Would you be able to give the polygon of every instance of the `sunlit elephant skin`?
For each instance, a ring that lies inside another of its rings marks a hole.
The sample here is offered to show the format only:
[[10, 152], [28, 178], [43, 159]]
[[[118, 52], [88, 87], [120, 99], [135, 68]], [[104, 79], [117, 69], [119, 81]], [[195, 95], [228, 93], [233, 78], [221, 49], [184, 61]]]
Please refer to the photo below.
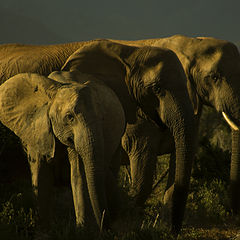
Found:
[[8, 79], [13, 76], [19, 73], [38, 73], [47, 77], [51, 72], [60, 70], [63, 65], [69, 56], [79, 48], [88, 42], [77, 42], [75, 43], [71, 43], [51, 45], [36, 45], [14, 44], [0, 44], [0, 84], [1, 84]]
[[196, 122], [198, 122], [201, 114], [201, 110], [203, 105], [211, 106], [223, 114], [224, 117], [232, 129], [232, 153], [230, 177], [231, 186], [230, 188], [233, 213], [240, 213], [240, 154], [239, 150], [240, 144], [240, 134], [239, 130], [240, 124], [240, 56], [237, 47], [231, 42], [213, 38], [203, 37], [192, 38], [178, 35], [167, 38], [152, 39], [135, 41], [123, 41], [115, 40], [118, 42], [135, 46], [146, 46], [146, 45], [169, 48], [175, 52], [182, 64], [186, 74], [189, 95], [191, 99], [196, 117]]
[[[32, 183], [38, 204], [41, 227], [49, 227], [52, 209], [52, 197], [54, 170], [52, 165], [58, 152], [56, 148], [57, 140], [67, 148], [71, 171], [71, 184], [77, 225], [89, 227], [94, 224], [91, 219], [95, 216], [95, 225], [102, 229], [108, 229], [110, 224], [111, 208], [114, 204], [112, 200], [118, 198], [112, 194], [117, 193], [117, 185], [110, 168], [112, 160], [119, 162], [121, 138], [126, 127], [124, 112], [120, 102], [112, 90], [92, 76], [80, 73], [65, 73], [58, 72], [46, 77], [38, 74], [28, 73], [19, 74], [11, 78], [0, 86], [0, 121], [17, 135], [22, 141], [29, 157], [29, 163], [32, 175]], [[78, 84], [75, 79], [78, 78]]]
[[[34, 72], [42, 74], [47, 75], [54, 70], [59, 70], [61, 66], [64, 62], [67, 56], [69, 56], [75, 49], [89, 43], [83, 42], [78, 43], [59, 45], [40, 46], [12, 45], [4, 45], [0, 46], [0, 54], [2, 57], [0, 63], [0, 73], [1, 82], [5, 81], [8, 78], [20, 72]], [[116, 86], [115, 82], [111, 83], [112, 79], [109, 78], [109, 86], [113, 85], [119, 92], [119, 96], [123, 104], [126, 98], [127, 99], [125, 105], [124, 109], [128, 116], [128, 123], [132, 125], [135, 121], [136, 103], [130, 100], [126, 97], [128, 94], [127, 87], [123, 85]], [[171, 56], [167, 59], [163, 56], [164, 61], [160, 60], [163, 62], [171, 62], [170, 66], [175, 64], [177, 69], [179, 64], [175, 57]], [[123, 73], [122, 69], [125, 69], [124, 64], [122, 64], [120, 68], [121, 68], [121, 75], [114, 73], [114, 67], [112, 70], [113, 76], [123, 79], [125, 77], [125, 73]], [[167, 135], [171, 135], [170, 131], [165, 129], [164, 124], [160, 124], [164, 129], [159, 132], [168, 132]], [[147, 123], [151, 129], [151, 125], [156, 125], [156, 123], [150, 121]], [[109, 64], [112, 66], [112, 61], [116, 58], [112, 57]], [[141, 203], [145, 196], [139, 198]], [[119, 70], [119, 65], [116, 65], [116, 70]], [[170, 68], [170, 72], [175, 72], [174, 66], [172, 71]], [[135, 177], [136, 181], [134, 182], [138, 182], [138, 177]], [[145, 134], [142, 139], [138, 141], [143, 141], [145, 136]], [[163, 141], [165, 145], [167, 141]], [[118, 61], [113, 61], [117, 64]], [[174, 80], [174, 77], [169, 78]], [[173, 139], [169, 142], [174, 142]], [[151, 176], [153, 174], [147, 174]], [[135, 144], [137, 142], [134, 140]], [[163, 148], [163, 153], [165, 150]], [[148, 155], [148, 152], [145, 153]], [[164, 79], [163, 77], [160, 79]], [[141, 186], [141, 184], [137, 184]], [[163, 73], [163, 67], [162, 70]]]
[[[171, 202], [172, 210], [172, 230], [178, 234], [181, 227], [186, 201], [191, 171], [191, 167], [194, 154], [195, 130], [193, 122], [194, 115], [191, 103], [188, 96], [184, 71], [178, 59], [174, 53], [168, 49], [147, 47], [142, 48], [134, 47], [113, 43], [109, 41], [101, 41], [90, 43], [79, 49], [69, 57], [61, 70], [68, 71], [80, 70], [81, 72], [93, 74], [99, 78], [116, 93], [123, 107], [125, 113], [128, 129], [135, 125], [142, 128], [156, 126], [159, 130], [152, 135], [169, 131], [167, 135], [173, 135], [173, 142], [176, 147], [176, 173]], [[138, 145], [139, 141], [137, 133], [135, 139], [131, 138], [131, 145]], [[139, 144], [151, 148], [157, 147], [146, 141]]]

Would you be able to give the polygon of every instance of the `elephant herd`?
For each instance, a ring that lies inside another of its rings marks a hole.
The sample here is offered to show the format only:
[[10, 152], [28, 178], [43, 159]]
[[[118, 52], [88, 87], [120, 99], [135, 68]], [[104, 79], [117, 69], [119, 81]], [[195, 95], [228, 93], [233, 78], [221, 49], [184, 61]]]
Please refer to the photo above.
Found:
[[131, 41], [103, 39], [65, 44], [40, 46], [34, 45], [8, 44], [0, 45], [0, 121], [20, 138], [28, 156], [28, 162], [31, 170], [33, 191], [37, 199], [39, 214], [39, 226], [48, 227], [51, 221], [53, 200], [52, 193], [54, 178], [53, 169], [63, 148], [67, 151], [70, 168], [70, 178], [77, 226], [85, 226], [96, 225], [100, 230], [111, 228], [112, 223], [117, 217], [119, 193], [117, 189], [118, 173], [123, 156], [127, 156], [130, 166], [132, 182], [132, 194], [137, 205], [142, 207], [151, 193], [157, 156], [171, 153], [168, 180], [163, 201], [171, 208], [171, 229], [176, 235], [180, 231], [184, 215], [190, 181], [192, 165], [197, 147], [199, 121], [203, 105], [211, 106], [221, 113], [232, 129], [232, 152], [230, 176], [230, 194], [233, 213], [238, 214], [240, 210], [240, 131], [240, 55], [236, 46], [230, 42], [213, 38], [194, 38], [178, 35], [167, 38]]

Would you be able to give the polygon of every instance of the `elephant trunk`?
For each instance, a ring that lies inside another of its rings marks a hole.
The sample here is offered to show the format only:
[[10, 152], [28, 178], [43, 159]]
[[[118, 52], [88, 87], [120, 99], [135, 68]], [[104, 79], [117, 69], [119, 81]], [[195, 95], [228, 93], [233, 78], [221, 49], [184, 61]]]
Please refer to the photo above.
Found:
[[230, 179], [230, 188], [231, 206], [234, 214], [238, 214], [240, 211], [240, 190], [239, 192], [240, 186], [240, 132], [235, 130], [232, 130], [232, 151], [231, 160]]
[[190, 103], [189, 99], [182, 99], [179, 97], [175, 97], [172, 96], [165, 98], [168, 107], [165, 111], [165, 116], [160, 117], [169, 128], [173, 135], [175, 144], [176, 161], [175, 168], [175, 177], [174, 184], [169, 188], [170, 194], [170, 202], [171, 209], [172, 227], [172, 231], [176, 234], [178, 234], [181, 228], [182, 223], [186, 204], [189, 186], [192, 166], [192, 163], [196, 149], [196, 135], [197, 131], [194, 123], [194, 119], [193, 110]]
[[[172, 195], [172, 228], [173, 232], [177, 233], [180, 231], [184, 215], [185, 208], [187, 199], [190, 180], [192, 166], [192, 162], [194, 157], [194, 152], [193, 149], [195, 148], [190, 145], [195, 143], [194, 141], [189, 131], [192, 131], [189, 129], [182, 132], [177, 129], [173, 129], [174, 141], [175, 141], [176, 161], [175, 175], [174, 188]], [[189, 126], [188, 124], [188, 128], [192, 128]]]
[[[100, 121], [89, 121], [85, 120], [84, 125], [81, 129], [81, 132], [75, 133], [74, 138], [75, 148], [81, 157], [83, 162], [89, 196], [96, 221], [100, 229], [104, 228], [105, 229], [109, 227], [108, 216], [108, 211], [106, 202], [105, 183], [105, 177], [104, 154], [104, 140]], [[80, 202], [76, 204], [82, 204]], [[78, 122], [83, 122], [82, 120]]]
[[[229, 99], [233, 100], [224, 105], [229, 106], [224, 113], [223, 111], [222, 114], [224, 118], [231, 128], [232, 130], [232, 152], [231, 157], [230, 178], [230, 191], [231, 207], [233, 211], [234, 214], [239, 214], [240, 210], [240, 190], [239, 192], [240, 186], [240, 110], [239, 105], [240, 103], [238, 94], [235, 92], [233, 87], [229, 89], [229, 96], [233, 97]], [[238, 89], [240, 88], [235, 88]]]

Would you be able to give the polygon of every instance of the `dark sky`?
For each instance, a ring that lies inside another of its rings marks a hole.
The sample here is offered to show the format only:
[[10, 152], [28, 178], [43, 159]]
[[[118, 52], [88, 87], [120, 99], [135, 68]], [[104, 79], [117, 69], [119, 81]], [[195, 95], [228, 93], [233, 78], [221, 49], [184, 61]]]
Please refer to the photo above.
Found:
[[236, 42], [240, 42], [240, 0], [136, 0], [84, 0], [1, 0], [0, 5], [0, 43], [7, 43], [14, 42], [40, 44], [88, 40], [96, 38], [104, 38], [127, 39], [132, 40], [137, 39], [163, 37], [178, 34], [183, 34], [189, 36], [211, 36]]

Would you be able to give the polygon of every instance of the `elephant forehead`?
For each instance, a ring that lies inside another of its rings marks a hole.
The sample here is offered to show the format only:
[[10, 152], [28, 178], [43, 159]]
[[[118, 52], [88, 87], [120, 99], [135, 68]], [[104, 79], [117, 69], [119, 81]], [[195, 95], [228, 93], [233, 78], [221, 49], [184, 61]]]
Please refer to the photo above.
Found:
[[197, 64], [202, 72], [208, 72], [206, 73], [216, 70], [218, 68], [220, 61], [222, 57], [222, 53], [219, 51], [218, 51], [213, 54], [209, 56], [209, 55], [202, 58], [198, 58], [197, 61], [198, 62]]
[[90, 95], [88, 89], [85, 85], [80, 85], [76, 87], [70, 87], [64, 88], [58, 91], [58, 93], [57, 93], [53, 103], [52, 109], [55, 108], [55, 110], [60, 111], [74, 110], [75, 106], [80, 104], [81, 101], [86, 101], [84, 100], [90, 97]]
[[163, 61], [152, 67], [145, 70], [142, 76], [142, 81], [143, 79], [144, 86], [148, 87], [149, 86], [157, 86], [163, 89], [167, 89], [172, 88], [174, 83], [174, 87], [178, 86], [184, 86], [185, 88], [186, 83], [186, 79], [184, 71], [180, 64], [178, 64], [178, 62], [170, 64], [167, 62]]
[[164, 64], [165, 63], [161, 62], [156, 65], [155, 66], [146, 68], [144, 72], [143, 71], [142, 79], [143, 81], [146, 85], [156, 81], [156, 78], [160, 76], [161, 71], [163, 68]]
[[84, 89], [86, 88], [86, 86], [82, 84], [70, 84], [72, 85], [59, 89], [56, 95], [56, 99], [60, 101], [70, 100], [74, 101], [76, 100], [78, 96], [84, 95], [84, 92], [88, 90]]

